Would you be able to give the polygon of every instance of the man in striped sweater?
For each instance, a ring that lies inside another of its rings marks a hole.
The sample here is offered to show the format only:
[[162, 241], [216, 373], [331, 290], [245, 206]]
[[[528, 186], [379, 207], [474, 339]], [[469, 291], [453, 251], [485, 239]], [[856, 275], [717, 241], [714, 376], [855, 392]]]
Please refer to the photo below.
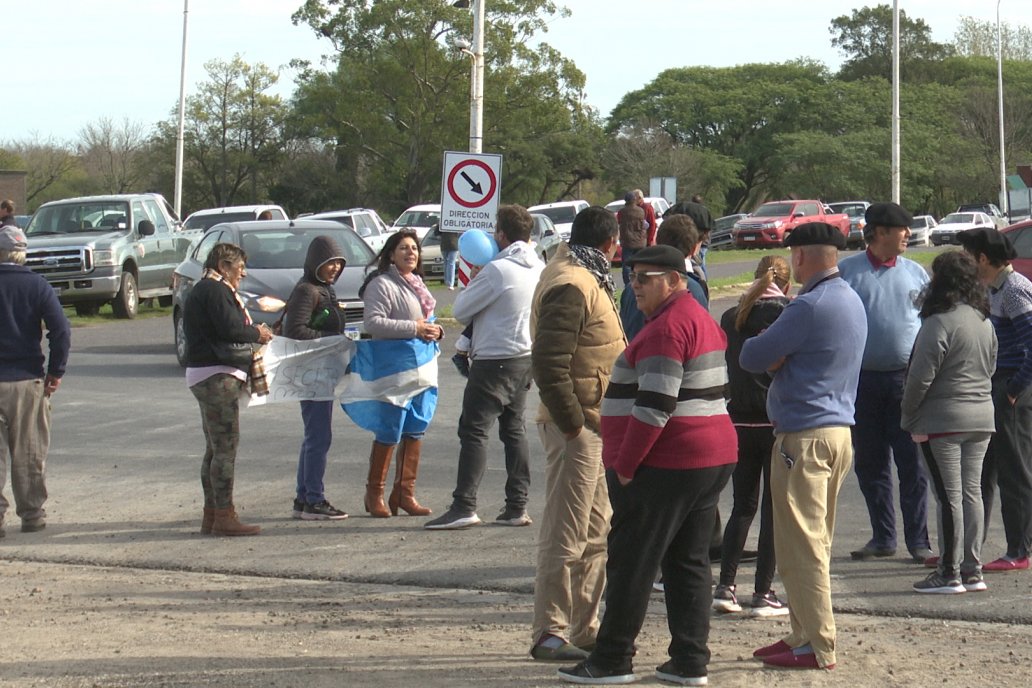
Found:
[[737, 437], [726, 408], [727, 374], [724, 358], [726, 339], [721, 328], [687, 291], [684, 256], [677, 248], [659, 245], [641, 249], [632, 259], [631, 284], [639, 307], [646, 315], [646, 325], [617, 360], [601, 407], [603, 455], [613, 512], [608, 547], [606, 611], [591, 656], [576, 667], [560, 669], [560, 677], [572, 682], [595, 684], [623, 683], [633, 680], [632, 659], [635, 640], [644, 619], [655, 573], [662, 566], [671, 639], [669, 661], [656, 669], [656, 678], [684, 685], [705, 685], [710, 652], [707, 647], [711, 598], [709, 546], [717, 501], [737, 462]]
[[1032, 389], [1032, 282], [1014, 270], [1009, 261], [1018, 255], [1007, 237], [995, 229], [974, 229], [957, 233], [958, 242], [977, 260], [980, 279], [989, 287], [990, 317], [998, 339], [997, 367], [992, 379], [992, 394], [995, 410], [996, 433], [991, 440], [983, 463], [982, 482], [985, 521], [988, 526], [995, 491], [998, 483], [1007, 548], [1005, 555], [982, 566], [984, 571], [1009, 571], [1029, 569], [1029, 554], [1032, 547]]

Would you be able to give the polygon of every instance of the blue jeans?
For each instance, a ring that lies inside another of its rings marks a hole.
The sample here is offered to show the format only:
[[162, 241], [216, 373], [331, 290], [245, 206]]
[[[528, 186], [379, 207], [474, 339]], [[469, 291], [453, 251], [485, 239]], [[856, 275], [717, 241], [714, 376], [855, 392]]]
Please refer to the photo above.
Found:
[[637, 249], [624, 247], [621, 250], [621, 262], [623, 282], [625, 287], [628, 286], [632, 269], [628, 262], [628, 261], [632, 259], [637, 252], [641, 250], [640, 248]]
[[859, 379], [852, 436], [855, 456], [854, 467], [868, 510], [873, 533], [871, 544], [880, 548], [895, 548], [897, 543], [892, 466], [895, 462], [899, 485], [899, 498], [906, 544], [910, 551], [929, 547], [927, 527], [927, 504], [928, 480], [919, 460], [916, 446], [910, 435], [901, 428], [901, 402], [905, 371], [876, 371], [862, 370]]
[[452, 251], [443, 251], [444, 265], [444, 282], [447, 287], [455, 287], [456, 275], [456, 268], [458, 253], [457, 249]]
[[301, 413], [304, 425], [304, 436], [299, 456], [297, 474], [297, 500], [313, 505], [325, 500], [323, 480], [327, 463], [327, 456], [332, 440], [332, 416], [334, 400], [325, 401], [300, 401]]

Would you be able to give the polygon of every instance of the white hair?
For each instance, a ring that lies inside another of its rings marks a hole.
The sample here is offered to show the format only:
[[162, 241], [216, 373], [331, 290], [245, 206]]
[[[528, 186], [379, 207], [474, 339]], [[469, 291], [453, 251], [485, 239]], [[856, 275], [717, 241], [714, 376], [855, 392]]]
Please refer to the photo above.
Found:
[[0, 263], [12, 263], [18, 265], [24, 265], [26, 260], [27, 251], [23, 249], [17, 250], [13, 249], [9, 250], [0, 249]]

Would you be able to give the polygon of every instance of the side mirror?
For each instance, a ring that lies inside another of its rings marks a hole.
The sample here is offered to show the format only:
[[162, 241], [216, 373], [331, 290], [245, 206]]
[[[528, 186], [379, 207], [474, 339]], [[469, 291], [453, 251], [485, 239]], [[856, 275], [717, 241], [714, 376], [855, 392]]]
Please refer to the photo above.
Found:
[[140, 236], [152, 236], [155, 232], [155, 226], [152, 221], [148, 220], [143, 220], [139, 222], [138, 229]]
[[544, 233], [544, 237], [554, 236], [555, 233], [553, 229], [546, 229]]
[[792, 215], [793, 218], [801, 218], [805, 216], [804, 213], [800, 212], [797, 212]]

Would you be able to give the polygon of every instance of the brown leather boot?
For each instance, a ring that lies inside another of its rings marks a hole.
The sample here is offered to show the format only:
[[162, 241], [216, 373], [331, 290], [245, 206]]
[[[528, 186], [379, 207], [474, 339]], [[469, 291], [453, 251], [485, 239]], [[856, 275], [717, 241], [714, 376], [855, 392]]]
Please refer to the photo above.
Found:
[[374, 441], [371, 450], [369, 472], [367, 480], [364, 504], [366, 512], [377, 518], [386, 518], [391, 515], [384, 501], [384, 491], [391, 458], [395, 445], [384, 444]]
[[260, 526], [244, 524], [239, 519], [235, 511], [235, 507], [231, 507], [224, 509], [214, 509], [214, 518], [211, 531], [213, 535], [239, 536], [258, 535], [261, 530]]
[[203, 507], [202, 523], [200, 533], [206, 535], [210, 535], [212, 532], [212, 528], [214, 520], [214, 508]]
[[415, 499], [414, 492], [421, 452], [422, 441], [406, 437], [402, 439], [401, 445], [397, 455], [397, 462], [394, 485], [388, 501], [389, 506], [392, 514], [397, 515], [399, 508], [414, 516], [425, 516], [432, 513], [432, 509], [421, 506]]

